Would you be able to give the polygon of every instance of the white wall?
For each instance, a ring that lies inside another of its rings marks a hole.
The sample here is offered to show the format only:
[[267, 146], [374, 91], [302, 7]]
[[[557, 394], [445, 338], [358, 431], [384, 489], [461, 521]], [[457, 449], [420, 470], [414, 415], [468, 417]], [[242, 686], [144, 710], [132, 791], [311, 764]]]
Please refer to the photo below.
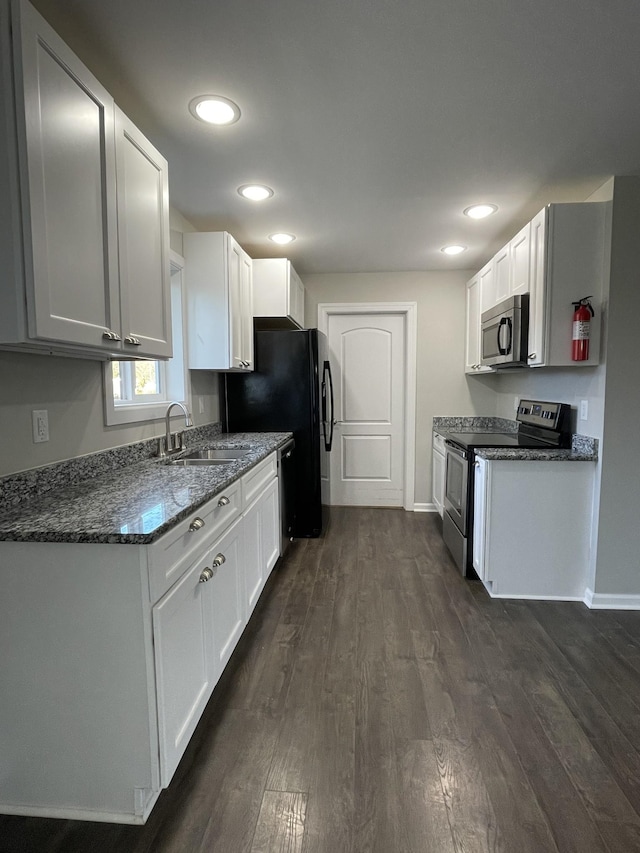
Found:
[[495, 377], [466, 377], [464, 371], [465, 284], [472, 274], [463, 272], [403, 272], [397, 273], [322, 274], [302, 276], [306, 290], [305, 317], [308, 328], [318, 325], [317, 306], [322, 302], [417, 302], [417, 379], [415, 501], [420, 504], [431, 503], [431, 484], [432, 420], [434, 416], [453, 415], [494, 414], [496, 402], [494, 389]]
[[640, 455], [637, 448], [640, 431], [640, 380], [637, 368], [638, 322], [640, 309], [640, 177], [615, 177], [614, 182], [607, 338], [602, 460], [596, 569], [594, 592], [599, 595], [640, 595]]

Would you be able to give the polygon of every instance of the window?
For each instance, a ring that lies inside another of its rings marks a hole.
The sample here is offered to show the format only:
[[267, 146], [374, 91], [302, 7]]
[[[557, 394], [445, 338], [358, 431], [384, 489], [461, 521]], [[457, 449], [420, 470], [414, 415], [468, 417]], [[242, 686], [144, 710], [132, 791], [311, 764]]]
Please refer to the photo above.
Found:
[[104, 414], [106, 424], [111, 425], [163, 419], [168, 403], [174, 399], [183, 402], [189, 407], [185, 365], [183, 323], [183, 297], [182, 274], [184, 262], [180, 256], [171, 251], [171, 296], [173, 335], [173, 358], [168, 361], [117, 361], [105, 363], [103, 370]]

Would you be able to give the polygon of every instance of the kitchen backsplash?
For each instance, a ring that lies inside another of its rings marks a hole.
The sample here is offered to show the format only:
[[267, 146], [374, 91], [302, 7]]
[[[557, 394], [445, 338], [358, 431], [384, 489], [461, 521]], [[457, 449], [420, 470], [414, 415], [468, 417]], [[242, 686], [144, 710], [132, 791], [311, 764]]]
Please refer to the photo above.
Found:
[[[16, 473], [0, 479], [0, 514], [22, 502], [40, 497], [44, 494], [120, 468], [126, 467], [156, 455], [158, 444], [157, 437], [146, 440], [78, 457], [42, 467]], [[211, 439], [221, 434], [222, 427], [220, 422], [185, 429], [185, 447]]]

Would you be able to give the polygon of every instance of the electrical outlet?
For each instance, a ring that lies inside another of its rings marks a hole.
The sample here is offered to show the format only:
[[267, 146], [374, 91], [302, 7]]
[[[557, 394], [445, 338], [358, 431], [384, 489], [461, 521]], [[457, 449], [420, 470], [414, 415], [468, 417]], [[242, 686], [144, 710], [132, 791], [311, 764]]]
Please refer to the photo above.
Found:
[[205, 410], [205, 402], [203, 397], [199, 397], [198, 402], [199, 410], [199, 414], [204, 414]]
[[519, 398], [518, 396], [514, 396], [514, 411], [518, 411], [519, 402]]
[[39, 443], [49, 441], [48, 410], [32, 410], [32, 421], [33, 443]]
[[588, 418], [588, 400], [581, 400], [580, 405], [580, 417], [579, 415], [581, 421], [586, 421]]

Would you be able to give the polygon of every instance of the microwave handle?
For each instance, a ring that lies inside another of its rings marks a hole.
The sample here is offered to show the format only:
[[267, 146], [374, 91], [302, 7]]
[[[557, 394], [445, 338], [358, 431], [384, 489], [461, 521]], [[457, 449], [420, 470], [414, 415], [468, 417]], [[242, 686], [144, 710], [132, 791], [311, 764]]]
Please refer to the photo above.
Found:
[[[511, 351], [513, 338], [512, 323], [511, 318], [507, 317], [502, 317], [498, 327], [497, 336], [498, 350], [500, 355], [509, 355]], [[508, 333], [507, 342], [504, 346], [502, 345], [503, 331], [506, 327]]]

